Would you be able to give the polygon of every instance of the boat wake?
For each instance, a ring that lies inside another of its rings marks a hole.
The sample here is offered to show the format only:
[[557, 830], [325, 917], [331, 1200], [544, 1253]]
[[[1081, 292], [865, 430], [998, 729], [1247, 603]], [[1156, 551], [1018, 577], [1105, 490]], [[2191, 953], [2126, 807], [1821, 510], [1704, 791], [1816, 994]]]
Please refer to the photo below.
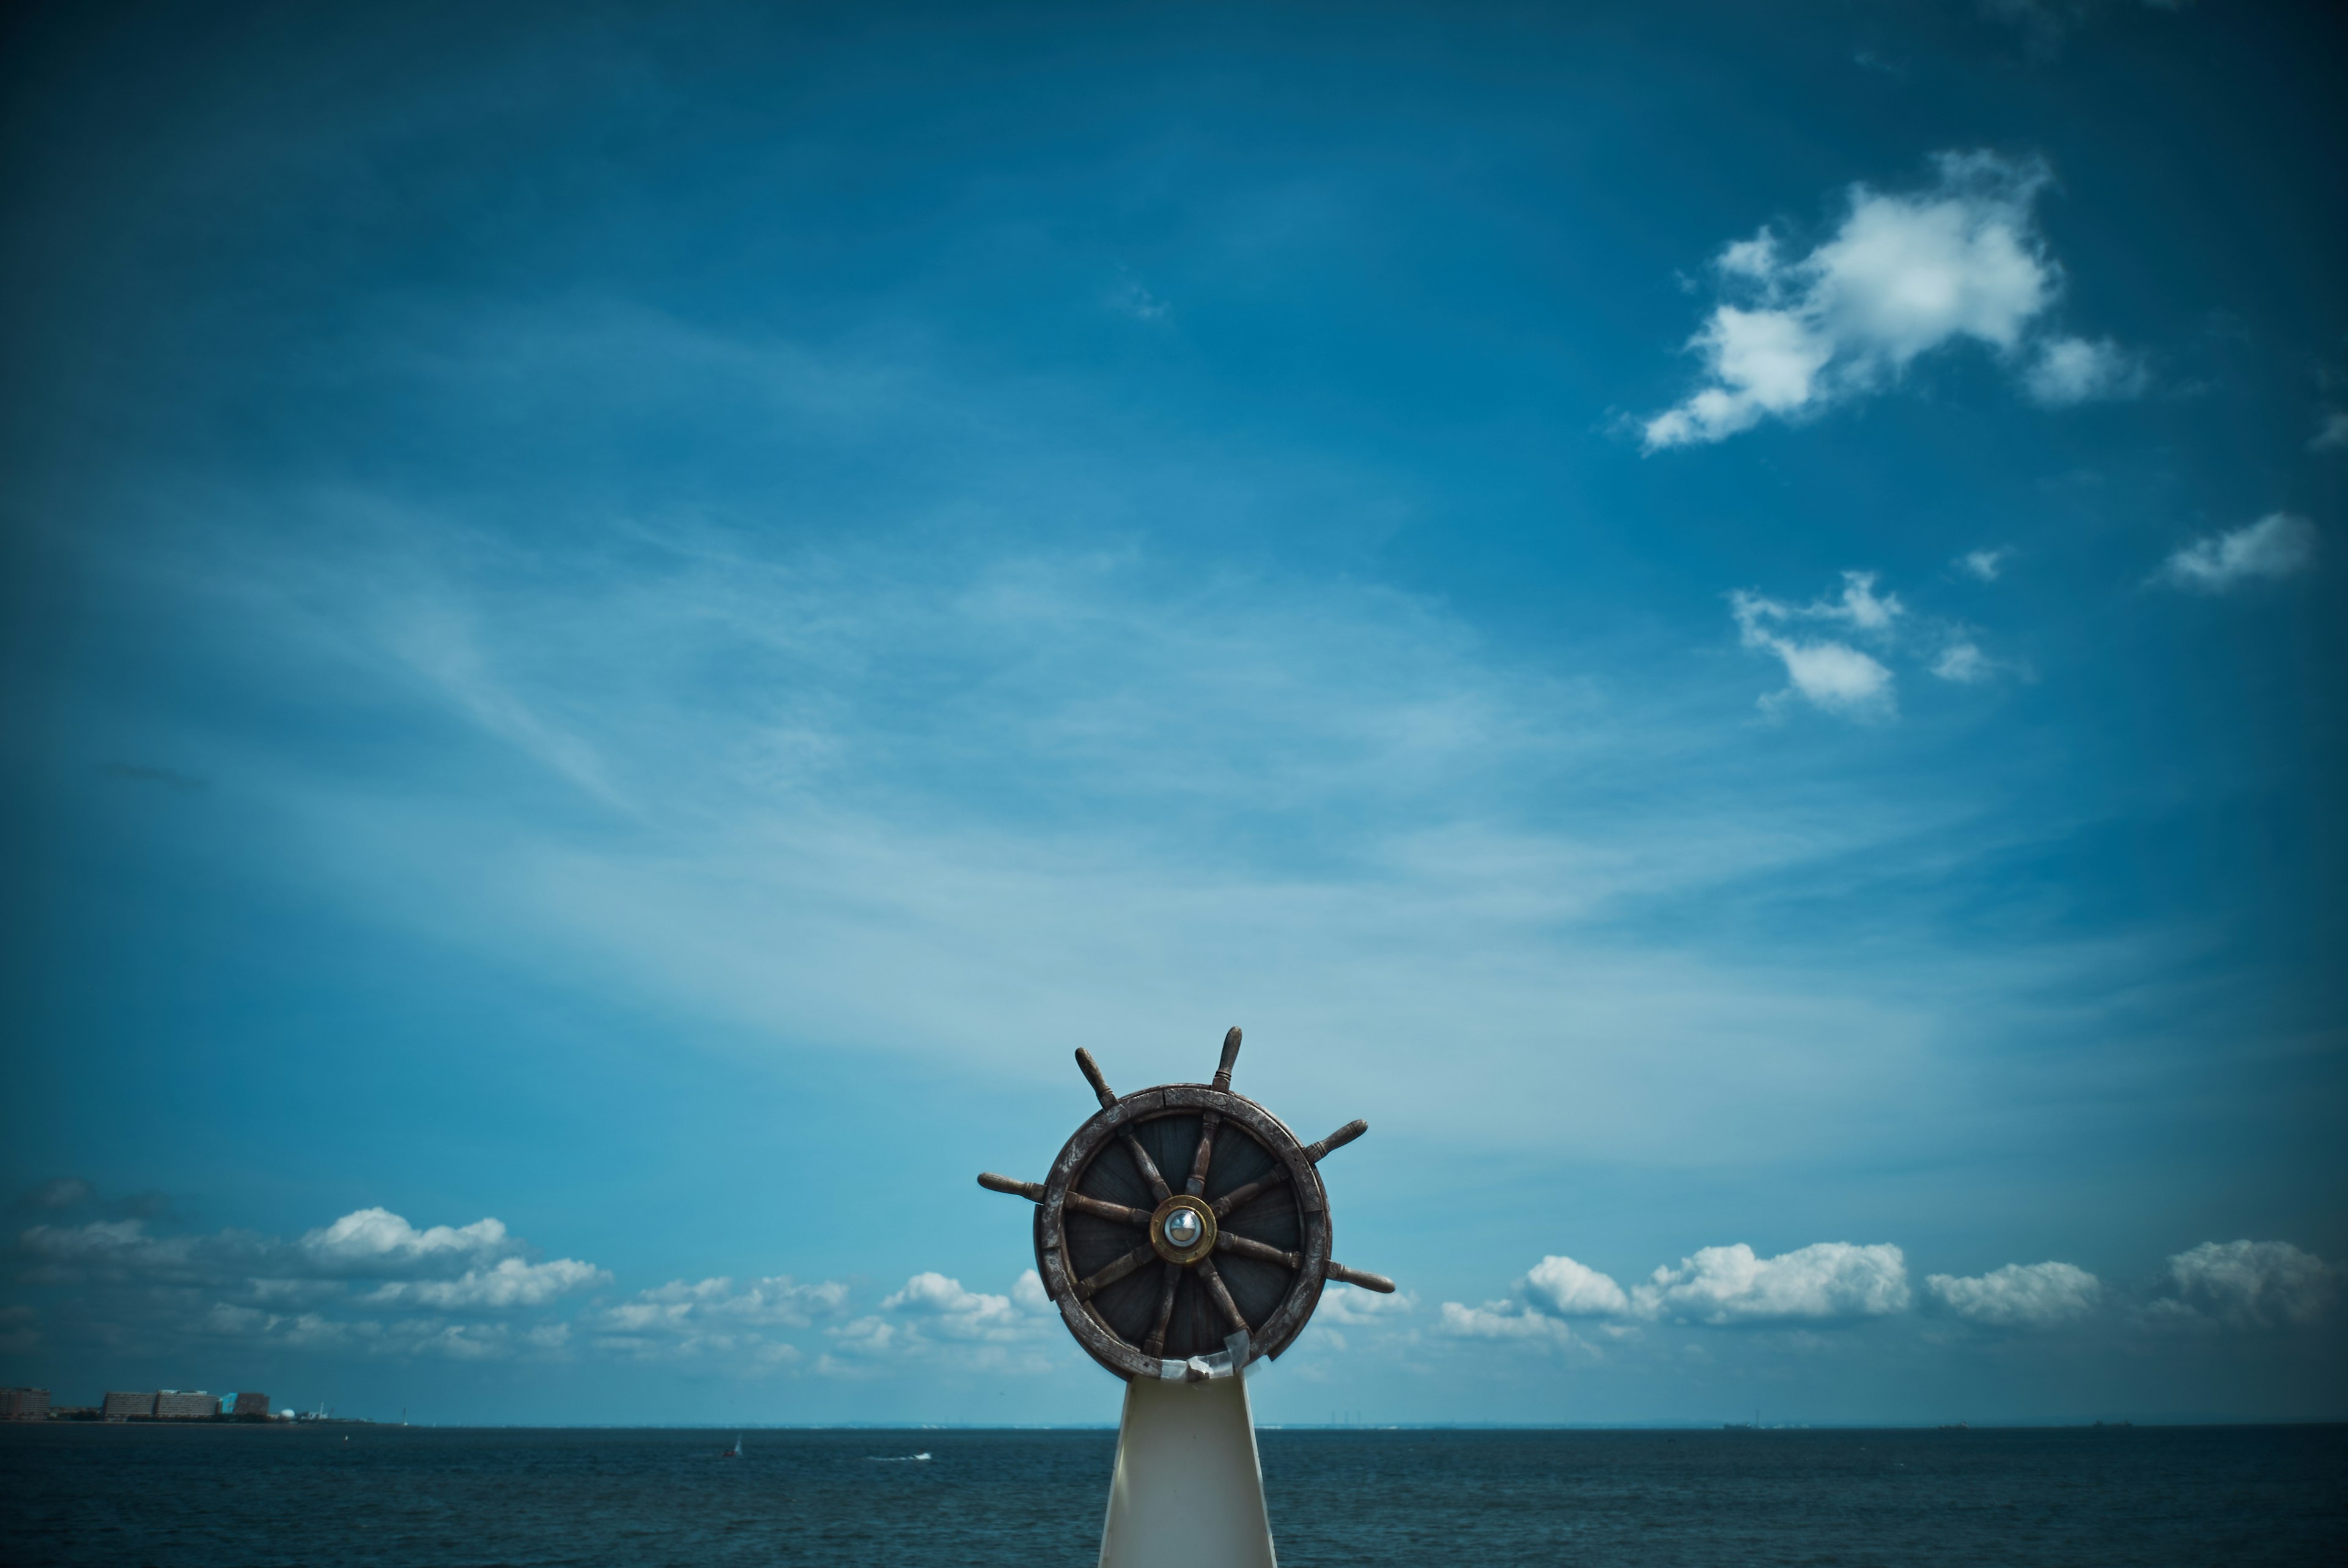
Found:
[[924, 1462], [932, 1460], [932, 1456], [927, 1450], [910, 1455], [893, 1456], [867, 1456], [870, 1462]]

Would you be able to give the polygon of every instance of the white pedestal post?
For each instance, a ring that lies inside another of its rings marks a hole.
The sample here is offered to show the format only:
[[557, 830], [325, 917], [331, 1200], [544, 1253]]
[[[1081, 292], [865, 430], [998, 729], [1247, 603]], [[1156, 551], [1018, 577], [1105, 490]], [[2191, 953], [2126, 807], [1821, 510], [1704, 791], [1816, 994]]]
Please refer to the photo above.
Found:
[[1274, 1555], [1244, 1377], [1227, 1374], [1198, 1382], [1138, 1378], [1128, 1383], [1099, 1568], [1273, 1568]]

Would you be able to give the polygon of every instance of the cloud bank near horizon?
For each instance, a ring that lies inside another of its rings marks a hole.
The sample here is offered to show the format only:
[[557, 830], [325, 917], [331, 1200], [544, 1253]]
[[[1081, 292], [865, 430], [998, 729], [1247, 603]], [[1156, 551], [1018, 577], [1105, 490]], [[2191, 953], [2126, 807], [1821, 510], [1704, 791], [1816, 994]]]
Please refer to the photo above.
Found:
[[[970, 1288], [943, 1272], [922, 1268], [878, 1296], [847, 1281], [684, 1279], [615, 1294], [613, 1272], [573, 1258], [530, 1262], [531, 1247], [495, 1219], [420, 1228], [379, 1205], [354, 1212], [289, 1242], [242, 1231], [160, 1234], [141, 1219], [33, 1224], [15, 1236], [11, 1293], [34, 1298], [5, 1327], [21, 1352], [64, 1335], [168, 1353], [237, 1342], [292, 1354], [358, 1351], [374, 1357], [714, 1366], [742, 1375], [877, 1378], [953, 1369], [1039, 1375], [1076, 1364], [1076, 1355], [1032, 1267], [1000, 1295]], [[1765, 1257], [1743, 1243], [1700, 1248], [1630, 1286], [1566, 1255], [1545, 1255], [1502, 1296], [1475, 1307], [1447, 1300], [1424, 1322], [1412, 1292], [1386, 1297], [1332, 1286], [1306, 1342], [1308, 1363], [1332, 1356], [1385, 1359], [1478, 1342], [1605, 1354], [1662, 1329], [1718, 1334], [1830, 1333], [1916, 1314], [1906, 1255], [1898, 1245], [1824, 1242]], [[2174, 1255], [2157, 1286], [2116, 1295], [2094, 1275], [2068, 1262], [2010, 1265], [1973, 1277], [1933, 1273], [1923, 1283], [1924, 1309], [1985, 1331], [2050, 1332], [2098, 1317], [2136, 1331], [2270, 1335], [2319, 1330], [2330, 1324], [2338, 1269], [2286, 1241], [2203, 1243]]]

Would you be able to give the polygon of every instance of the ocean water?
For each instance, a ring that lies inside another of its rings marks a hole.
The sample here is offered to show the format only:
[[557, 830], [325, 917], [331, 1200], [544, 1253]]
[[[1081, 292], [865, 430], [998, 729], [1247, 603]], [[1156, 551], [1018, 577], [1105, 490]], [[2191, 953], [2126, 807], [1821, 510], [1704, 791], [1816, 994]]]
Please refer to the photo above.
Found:
[[[117, 1427], [0, 1425], [0, 1560], [12, 1564], [1087, 1564], [1093, 1562], [1115, 1443], [1110, 1431], [747, 1431], [744, 1459], [718, 1458], [733, 1433], [667, 1430]], [[1289, 1568], [1437, 1563], [1631, 1565], [1797, 1564], [2337, 1564], [2348, 1561], [2348, 1427], [1925, 1431], [1264, 1431], [1260, 1442], [1279, 1556]]]

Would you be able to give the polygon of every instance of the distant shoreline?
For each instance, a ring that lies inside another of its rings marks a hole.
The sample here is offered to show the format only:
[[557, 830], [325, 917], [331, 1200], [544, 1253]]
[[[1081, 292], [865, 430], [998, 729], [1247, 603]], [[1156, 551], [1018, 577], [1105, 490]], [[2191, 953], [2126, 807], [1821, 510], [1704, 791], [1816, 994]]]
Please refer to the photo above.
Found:
[[[2348, 1418], [2320, 1419], [2252, 1421], [2215, 1419], [1973, 1421], [1962, 1428], [1938, 1423], [1791, 1423], [1756, 1427], [1698, 1421], [1679, 1422], [1565, 1424], [1396, 1422], [1259, 1424], [1257, 1431], [1270, 1433], [1536, 1433], [1763, 1436], [1810, 1433], [1932, 1433], [1952, 1438], [2006, 1432], [2105, 1431], [2113, 1434], [2188, 1430], [2297, 1430], [2348, 1427]], [[0, 1423], [0, 1430], [42, 1429], [224, 1429], [246, 1427], [292, 1430], [367, 1427], [377, 1430], [858, 1433], [961, 1434], [1071, 1432], [1115, 1435], [1115, 1422], [962, 1425], [930, 1423], [761, 1423], [740, 1421], [681, 1423], [386, 1422], [362, 1418], [323, 1418], [298, 1421], [146, 1418], [122, 1421], [22, 1421]]]

